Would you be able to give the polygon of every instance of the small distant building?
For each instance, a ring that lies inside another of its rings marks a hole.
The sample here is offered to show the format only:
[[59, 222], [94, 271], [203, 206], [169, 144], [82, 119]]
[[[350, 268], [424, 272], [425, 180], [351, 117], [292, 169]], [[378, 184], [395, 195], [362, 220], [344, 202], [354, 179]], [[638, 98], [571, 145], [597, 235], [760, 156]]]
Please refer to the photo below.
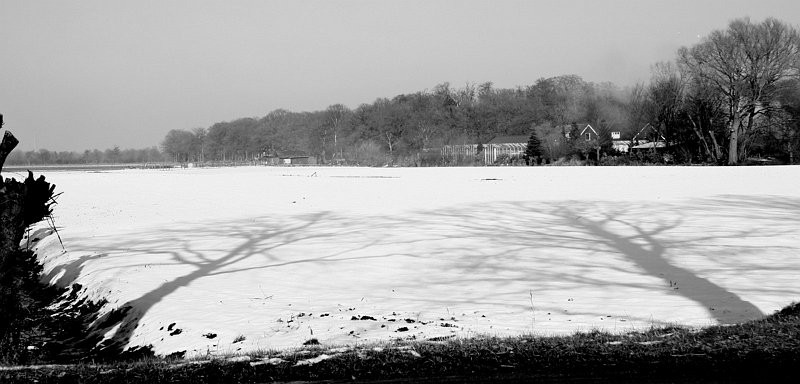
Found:
[[517, 135], [515, 136], [497, 136], [485, 144], [481, 144], [473, 143], [457, 145], [446, 145], [442, 147], [441, 152], [442, 157], [456, 162], [462, 159], [478, 159], [482, 158], [484, 164], [494, 164], [501, 156], [506, 155], [510, 158], [518, 157], [522, 157], [527, 147], [529, 135]]
[[[582, 124], [583, 126], [578, 136], [582, 140], [586, 141], [599, 140], [599, 134], [597, 130], [589, 124], [587, 122], [586, 124]], [[577, 126], [580, 128], [581, 125]]]
[[555, 128], [560, 128], [565, 138], [569, 139], [574, 137], [577, 138], [582, 138], [587, 141], [590, 141], [598, 137], [598, 131], [588, 123], [576, 123], [574, 122], [570, 124], [560, 125]]
[[260, 157], [261, 164], [266, 165], [317, 165], [317, 158], [301, 151], [284, 151], [280, 152], [273, 150], [267, 150], [269, 151], [264, 151]]
[[291, 156], [280, 156], [281, 164], [286, 165], [317, 165], [316, 157], [308, 155], [293, 155]]
[[282, 163], [280, 157], [276, 155], [267, 155], [261, 157], [261, 163], [264, 165], [278, 165]]
[[279, 155], [281, 164], [286, 165], [316, 165], [317, 163], [316, 157], [312, 156], [305, 152], [301, 151], [285, 151]]
[[613, 148], [619, 152], [626, 153], [633, 149], [639, 150], [643, 149], [666, 148], [665, 139], [651, 124], [647, 123], [632, 137], [626, 137], [619, 132], [612, 132], [612, 138]]
[[478, 152], [479, 144], [468, 144], [456, 144], [446, 145], [442, 146], [441, 151], [441, 155], [443, 159], [447, 159], [450, 161], [457, 162], [463, 159], [474, 159]]
[[624, 140], [621, 131], [611, 131], [612, 144], [612, 148], [616, 151], [622, 153], [628, 153], [630, 145], [630, 140]]
[[[632, 149], [640, 150], [643, 149], [657, 149], [666, 147], [664, 138], [651, 124], [647, 123], [638, 130], [633, 136], [624, 134], [620, 131], [611, 131], [610, 133], [613, 149], [622, 153], [627, 153]], [[564, 127], [565, 136], [568, 138], [572, 135], [576, 135], [576, 140], [586, 141], [599, 140], [600, 132], [590, 124], [586, 123], [573, 124]]]
[[630, 148], [632, 152], [643, 151], [648, 150], [652, 150], [654, 149], [658, 151], [659, 150], [666, 148], [666, 143], [662, 141], [657, 141], [659, 142], [650, 142], [634, 146]]
[[484, 145], [484, 150], [483, 155], [485, 164], [494, 164], [501, 155], [507, 155], [510, 159], [515, 157], [522, 158], [527, 147], [527, 143], [529, 139], [530, 135], [517, 135], [515, 136], [497, 136]]
[[635, 143], [641, 144], [651, 142], [663, 142], [667, 140], [661, 135], [655, 127], [648, 123], [639, 130], [632, 140]]

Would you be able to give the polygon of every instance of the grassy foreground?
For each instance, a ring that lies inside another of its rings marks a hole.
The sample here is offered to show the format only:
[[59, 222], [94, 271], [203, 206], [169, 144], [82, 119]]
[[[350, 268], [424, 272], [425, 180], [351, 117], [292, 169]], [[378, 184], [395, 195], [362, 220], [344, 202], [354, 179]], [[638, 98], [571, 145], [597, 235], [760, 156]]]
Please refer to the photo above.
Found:
[[316, 345], [312, 339], [304, 349], [287, 352], [272, 352], [207, 360], [151, 359], [103, 364], [89, 364], [18, 367], [0, 367], [0, 382], [77, 383], [149, 383], [158, 382], [181, 383], [255, 383], [279, 381], [308, 381], [323, 380], [331, 382], [371, 381], [390, 382], [478, 382], [493, 381], [516, 382], [544, 381], [569, 382], [591, 378], [606, 381], [686, 381], [732, 382], [789, 380], [794, 374], [793, 367], [800, 366], [800, 304], [793, 304], [763, 319], [736, 325], [710, 327], [700, 330], [680, 328], [662, 328], [620, 335], [599, 332], [581, 333], [566, 337], [531, 337], [459, 339], [383, 344], [335, 348]]

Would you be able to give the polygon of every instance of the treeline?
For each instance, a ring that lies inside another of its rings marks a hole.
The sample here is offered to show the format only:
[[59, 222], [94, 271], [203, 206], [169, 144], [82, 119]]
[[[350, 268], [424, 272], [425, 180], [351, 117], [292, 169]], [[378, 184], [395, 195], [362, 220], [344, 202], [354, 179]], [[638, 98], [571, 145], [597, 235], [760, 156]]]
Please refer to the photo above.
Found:
[[[559, 122], [586, 121], [611, 126], [635, 126], [638, 122], [631, 122], [627, 113], [626, 94], [609, 83], [593, 84], [573, 75], [538, 80], [534, 85], [512, 89], [495, 88], [491, 83], [454, 88], [447, 83], [437, 85], [430, 90], [398, 96], [391, 99], [381, 98], [372, 103], [350, 109], [340, 104], [332, 105], [323, 111], [307, 112], [273, 111], [260, 118], [244, 118], [190, 131], [171, 130], [162, 143], [162, 150], [178, 161], [241, 161], [254, 160], [264, 155], [304, 153], [316, 156], [320, 162], [368, 165], [380, 165], [391, 163], [406, 165], [417, 164], [426, 160], [433, 162], [442, 161], [439, 150], [443, 145], [485, 143], [498, 135], [528, 135], [534, 127], [546, 136], [560, 133], [557, 126]], [[549, 156], [564, 155], [550, 147]]]
[[800, 83], [798, 79], [798, 33], [795, 28], [774, 19], [755, 24], [748, 19], [732, 21], [727, 30], [716, 31], [695, 46], [681, 49], [674, 61], [653, 65], [652, 80], [623, 91], [611, 83], [592, 84], [574, 75], [539, 79], [534, 84], [510, 89], [495, 88], [491, 82], [455, 88], [446, 82], [424, 91], [376, 100], [353, 109], [337, 104], [317, 112], [295, 112], [275, 110], [260, 118], [245, 118], [190, 130], [171, 130], [162, 143], [162, 150], [176, 161], [251, 161], [267, 154], [303, 152], [318, 157], [320, 162], [371, 165], [397, 163], [405, 165], [448, 161], [438, 156], [438, 148], [450, 144], [482, 144], [499, 135], [537, 135], [542, 144], [543, 158], [553, 161], [560, 158], [615, 155], [608, 139], [599, 144], [563, 139], [565, 128], [576, 122], [587, 123], [604, 132], [620, 132], [623, 139], [629, 139], [649, 123], [664, 142], [664, 156], [653, 157], [654, 162], [666, 158], [682, 163], [703, 162], [735, 164], [751, 156], [774, 157], [788, 163], [793, 162], [800, 143]]
[[42, 149], [35, 151], [17, 151], [10, 154], [6, 162], [10, 165], [63, 165], [86, 164], [137, 164], [169, 161], [169, 156], [165, 156], [157, 147], [153, 147], [145, 149], [120, 149], [117, 145], [113, 148], [107, 149], [103, 151], [97, 150], [85, 150], [84, 152], [64, 151], [50, 151], [46, 149]]

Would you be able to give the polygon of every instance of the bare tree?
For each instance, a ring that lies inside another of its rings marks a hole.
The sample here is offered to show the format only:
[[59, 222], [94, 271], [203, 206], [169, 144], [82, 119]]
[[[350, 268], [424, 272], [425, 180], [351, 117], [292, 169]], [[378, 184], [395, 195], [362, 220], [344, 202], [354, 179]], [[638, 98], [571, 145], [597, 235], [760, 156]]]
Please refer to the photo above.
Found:
[[341, 127], [346, 117], [350, 114], [350, 110], [345, 106], [341, 104], [336, 104], [328, 107], [325, 112], [324, 123], [330, 128], [333, 138], [333, 157], [337, 157], [337, 150], [341, 158], [341, 150], [338, 144], [338, 138]]
[[656, 137], [664, 136], [665, 140], [665, 145], [669, 148], [673, 141], [676, 127], [677, 128], [679, 117], [683, 108], [683, 101], [685, 82], [677, 68], [671, 62], [661, 62], [654, 65], [652, 69], [652, 79], [648, 91], [654, 109], [656, 122], [655, 126], [656, 130]]
[[720, 114], [721, 106], [724, 102], [718, 93], [713, 91], [712, 87], [705, 85], [702, 79], [696, 78], [688, 84], [685, 105], [685, 112], [690, 123], [693, 131], [702, 144], [706, 154], [707, 159], [711, 160], [715, 163], [719, 163], [723, 156], [723, 151], [719, 144], [713, 123], [716, 116]]
[[194, 136], [192, 143], [193, 151], [195, 154], [197, 161], [204, 162], [205, 160], [205, 145], [207, 133], [207, 129], [202, 127], [192, 129], [192, 133]]
[[751, 129], [755, 119], [768, 111], [780, 80], [797, 75], [798, 69], [797, 62], [800, 49], [800, 38], [796, 29], [773, 18], [769, 18], [758, 24], [752, 24], [748, 18], [732, 21], [727, 30], [713, 32], [702, 42], [690, 48], [682, 48], [679, 52], [679, 62], [692, 75], [705, 80], [725, 97], [729, 132], [728, 149], [728, 164], [737, 164], [739, 160], [740, 137]]

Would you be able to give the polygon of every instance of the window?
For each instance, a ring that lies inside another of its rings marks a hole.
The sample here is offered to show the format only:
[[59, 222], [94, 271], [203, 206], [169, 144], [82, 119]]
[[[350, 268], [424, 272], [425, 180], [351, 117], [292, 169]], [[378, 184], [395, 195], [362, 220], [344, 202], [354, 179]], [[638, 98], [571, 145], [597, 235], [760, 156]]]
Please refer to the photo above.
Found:
[[588, 131], [585, 135], [586, 141], [591, 141], [591, 133], [589, 132]]

